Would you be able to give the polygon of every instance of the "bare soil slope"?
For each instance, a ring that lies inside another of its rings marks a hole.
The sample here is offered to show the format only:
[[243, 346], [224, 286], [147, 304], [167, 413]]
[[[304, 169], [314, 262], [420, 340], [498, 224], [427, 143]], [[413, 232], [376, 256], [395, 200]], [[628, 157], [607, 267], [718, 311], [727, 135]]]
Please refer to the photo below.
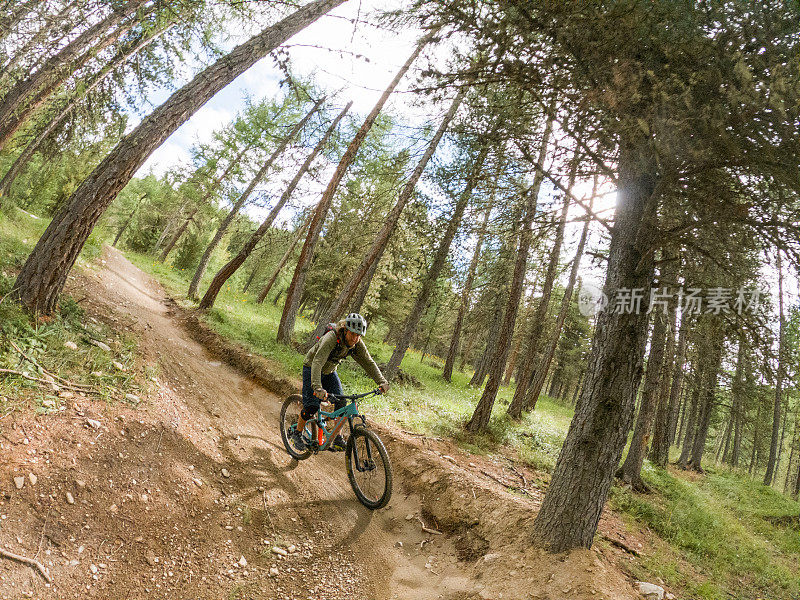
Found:
[[[54, 578], [50, 586], [30, 567], [0, 559], [0, 598], [167, 598], [432, 599], [522, 598], [637, 599], [628, 579], [616, 568], [617, 551], [581, 551], [550, 557], [530, 546], [527, 536], [541, 493], [527, 482], [536, 476], [521, 469], [512, 475], [490, 459], [467, 456], [444, 441], [428, 441], [399, 432], [382, 430], [396, 472], [394, 494], [389, 507], [372, 513], [356, 502], [345, 473], [343, 455], [326, 453], [298, 464], [283, 451], [276, 424], [282, 399], [256, 382], [264, 382], [281, 391], [290, 383], [243, 375], [219, 359], [232, 351], [210, 343], [211, 351], [194, 340], [214, 337], [199, 325], [190, 325], [159, 286], [114, 250], [107, 250], [103, 269], [80, 278], [89, 299], [88, 314], [139, 333], [144, 364], [159, 365], [152, 392], [135, 410], [120, 404], [108, 405], [77, 396], [60, 416], [10, 416], [2, 424], [0, 479], [0, 547], [41, 560]], [[510, 494], [504, 484], [505, 477], [519, 477], [524, 494]], [[607, 537], [619, 535], [612, 518], [603, 522]], [[240, 350], [243, 363], [260, 361]], [[19, 490], [12, 477], [27, 478]]]

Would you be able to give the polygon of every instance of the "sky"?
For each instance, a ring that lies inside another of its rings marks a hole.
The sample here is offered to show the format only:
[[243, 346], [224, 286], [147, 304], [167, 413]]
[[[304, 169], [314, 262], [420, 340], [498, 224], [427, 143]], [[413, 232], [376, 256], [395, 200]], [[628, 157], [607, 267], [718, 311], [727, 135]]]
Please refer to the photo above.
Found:
[[[409, 27], [397, 34], [371, 25], [374, 20], [371, 16], [378, 8], [391, 9], [403, 5], [396, 0], [350, 0], [293, 37], [283, 46], [289, 54], [292, 71], [298, 76], [311, 78], [332, 95], [332, 103], [341, 108], [351, 99], [354, 103], [351, 113], [366, 115], [407, 57], [413, 51], [420, 32]], [[248, 96], [258, 100], [279, 94], [279, 83], [283, 76], [269, 56], [257, 63], [214, 97], [153, 153], [136, 175], [141, 176], [150, 173], [160, 175], [180, 162], [189, 160], [189, 148], [198, 141], [208, 141], [212, 132], [231, 121], [238, 110], [242, 109]], [[402, 117], [404, 121], [418, 122], [426, 117], [424, 107], [414, 106], [412, 94], [403, 93], [414, 80], [417, 66], [413, 67], [391, 98], [386, 110]], [[153, 95], [150, 102], [154, 107], [167, 98], [170, 92], [164, 91]], [[240, 43], [257, 31], [243, 31], [231, 46]], [[132, 118], [131, 127], [139, 120]], [[183, 82], [176, 82], [177, 89]], [[148, 113], [153, 107], [145, 107]]]

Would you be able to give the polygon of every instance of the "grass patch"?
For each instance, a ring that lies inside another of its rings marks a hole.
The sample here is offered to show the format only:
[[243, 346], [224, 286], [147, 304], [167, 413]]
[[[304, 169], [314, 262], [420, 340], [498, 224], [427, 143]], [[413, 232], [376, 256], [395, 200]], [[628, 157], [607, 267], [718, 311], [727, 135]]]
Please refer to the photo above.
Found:
[[[668, 581], [679, 582], [692, 597], [714, 600], [725, 598], [795, 598], [800, 596], [800, 575], [796, 558], [800, 550], [797, 533], [787, 528], [774, 526], [758, 515], [799, 514], [800, 504], [746, 477], [729, 471], [715, 472], [711, 467], [705, 476], [692, 480], [682, 474], [651, 468], [643, 472], [644, 480], [658, 492], [650, 495], [639, 495], [621, 487], [613, 488], [611, 506], [646, 525], [671, 546], [671, 550], [662, 550], [651, 556], [643, 556], [643, 562], [650, 572]], [[683, 576], [680, 567], [681, 561], [686, 561], [695, 567], [702, 576], [700, 580]]]
[[[133, 336], [121, 334], [85, 313], [78, 303], [68, 295], [63, 296], [58, 311], [51, 319], [36, 321], [24, 312], [19, 305], [5, 296], [10, 292], [17, 274], [48, 222], [23, 211], [11, 209], [0, 214], [0, 296], [3, 300], [0, 304], [0, 367], [42, 379], [50, 379], [41, 367], [74, 383], [91, 386], [107, 400], [124, 399], [126, 394], [142, 394], [135, 376], [135, 358], [137, 343]], [[71, 395], [54, 381], [50, 386], [34, 382], [14, 374], [0, 374], [0, 412], [4, 413], [29, 408], [43, 414], [61, 411], [65, 408], [63, 400]], [[80, 258], [84, 264], [99, 256], [102, 250], [102, 238], [91, 237]], [[12, 340], [16, 346], [40, 365], [24, 359], [11, 345]], [[99, 341], [109, 346], [110, 351], [103, 350], [91, 341]]]

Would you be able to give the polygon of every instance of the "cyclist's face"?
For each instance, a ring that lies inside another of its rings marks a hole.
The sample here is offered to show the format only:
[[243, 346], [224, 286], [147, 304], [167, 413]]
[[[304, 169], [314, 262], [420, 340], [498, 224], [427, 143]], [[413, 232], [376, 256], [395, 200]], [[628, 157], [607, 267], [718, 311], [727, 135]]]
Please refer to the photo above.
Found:
[[361, 336], [349, 330], [345, 331], [345, 338], [347, 345], [351, 347], [358, 343], [361, 338]]

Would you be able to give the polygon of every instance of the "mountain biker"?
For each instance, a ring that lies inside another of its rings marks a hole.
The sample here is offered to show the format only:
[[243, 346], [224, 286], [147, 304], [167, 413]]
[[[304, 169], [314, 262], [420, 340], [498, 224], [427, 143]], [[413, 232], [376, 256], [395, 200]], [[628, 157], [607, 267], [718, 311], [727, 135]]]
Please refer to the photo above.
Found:
[[[339, 364], [348, 356], [352, 356], [372, 379], [379, 385], [379, 394], [388, 391], [389, 385], [361, 339], [366, 332], [367, 322], [359, 313], [351, 313], [322, 336], [306, 354], [303, 365], [303, 383], [302, 392], [303, 406], [296, 428], [291, 435], [292, 442], [299, 451], [303, 451], [308, 447], [301, 435], [307, 420], [312, 419], [319, 409], [322, 401], [326, 400], [329, 393], [339, 396], [343, 394], [341, 382], [336, 371]], [[343, 451], [345, 447], [344, 437], [337, 435], [329, 449], [333, 451]], [[336, 410], [343, 408], [347, 401], [336, 398], [334, 402]]]

